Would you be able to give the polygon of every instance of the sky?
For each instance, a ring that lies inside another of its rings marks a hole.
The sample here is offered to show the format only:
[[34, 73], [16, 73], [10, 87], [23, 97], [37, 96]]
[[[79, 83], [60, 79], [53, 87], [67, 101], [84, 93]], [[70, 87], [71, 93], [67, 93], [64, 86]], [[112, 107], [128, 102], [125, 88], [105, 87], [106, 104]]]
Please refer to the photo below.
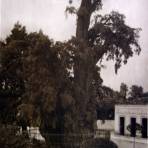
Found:
[[[4, 39], [8, 35], [10, 34], [10, 30], [12, 29], [14, 24], [18, 21], [22, 24], [26, 26], [28, 32], [39, 31], [40, 29], [51, 38], [55, 40], [67, 40], [73, 35], [75, 35], [76, 23], [76, 16], [70, 16], [69, 15], [67, 19], [64, 12], [69, 0], [0, 0], [0, 39]], [[104, 61], [104, 65], [107, 67], [101, 71], [101, 77], [102, 75], [104, 85], [111, 87], [116, 90], [119, 90], [120, 86], [122, 82], [126, 83], [129, 87], [134, 84], [139, 85], [144, 87], [144, 91], [148, 91], [148, 33], [148, 29], [147, 25], [148, 21], [148, 12], [147, 14], [148, 6], [148, 0], [103, 0], [103, 8], [101, 12], [102, 14], [109, 13], [113, 10], [123, 13], [126, 17], [126, 23], [132, 27], [139, 27], [143, 30], [140, 33], [140, 37], [139, 42], [141, 46], [142, 50], [140, 56], [135, 56], [129, 59], [127, 64], [122, 66], [119, 70], [117, 75], [115, 74], [114, 69], [113, 62], [108, 62]], [[80, 0], [75, 0], [73, 5], [79, 6]]]

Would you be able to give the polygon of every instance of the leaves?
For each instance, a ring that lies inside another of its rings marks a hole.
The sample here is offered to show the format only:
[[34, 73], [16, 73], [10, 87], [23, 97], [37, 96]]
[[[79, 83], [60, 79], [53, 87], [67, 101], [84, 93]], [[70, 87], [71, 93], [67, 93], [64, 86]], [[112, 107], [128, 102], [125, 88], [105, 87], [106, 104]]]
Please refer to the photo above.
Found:
[[66, 7], [66, 8], [65, 12], [68, 13], [72, 14], [76, 14], [76, 10], [77, 11], [75, 7], [73, 6], [69, 7]]
[[105, 55], [107, 58], [107, 60], [115, 60], [115, 70], [117, 74], [117, 70], [121, 67], [122, 63], [126, 64], [129, 57], [132, 57], [134, 52], [137, 54], [139, 54], [141, 50], [141, 49], [138, 43], [139, 33], [140, 29], [138, 28], [139, 29], [132, 28], [125, 24], [125, 16], [114, 11], [110, 13], [112, 14], [108, 14], [104, 16], [99, 15], [95, 17], [94, 25], [89, 29], [89, 36], [88, 41], [90, 42], [90, 46], [94, 47], [95, 48], [98, 55], [98, 60]]

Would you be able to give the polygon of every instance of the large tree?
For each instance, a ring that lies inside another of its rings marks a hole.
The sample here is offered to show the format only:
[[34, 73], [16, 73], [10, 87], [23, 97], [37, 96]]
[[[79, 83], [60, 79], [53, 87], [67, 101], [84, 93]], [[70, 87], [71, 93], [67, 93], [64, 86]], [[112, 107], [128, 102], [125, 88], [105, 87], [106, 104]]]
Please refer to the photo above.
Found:
[[[125, 19], [124, 15], [114, 12], [103, 16], [99, 14], [99, 11], [102, 7], [102, 0], [81, 0], [81, 4], [77, 10], [70, 6], [67, 10], [74, 10], [72, 12], [76, 13], [77, 17], [77, 22], [76, 35], [68, 41], [63, 43], [59, 42], [55, 43], [46, 36], [41, 31], [38, 33], [30, 33], [25, 38], [25, 42], [22, 42], [23, 27], [16, 36], [21, 39], [16, 41], [14, 37], [7, 38], [7, 42], [13, 43], [10, 39], [14, 40], [15, 45], [17, 43], [19, 48], [13, 48], [23, 50], [20, 54], [20, 58], [23, 52], [23, 63], [19, 64], [22, 68], [23, 74], [23, 84], [25, 88], [25, 93], [23, 96], [26, 107], [30, 104], [33, 105], [31, 113], [34, 119], [38, 116], [39, 117], [38, 121], [40, 126], [41, 133], [45, 138], [49, 146], [56, 147], [56, 143], [63, 142], [63, 140], [69, 140], [70, 136], [76, 137], [75, 134], [82, 135], [75, 140], [81, 141], [84, 145], [85, 136], [93, 136], [94, 126], [97, 118], [96, 109], [96, 99], [98, 95], [98, 87], [100, 87], [102, 83], [102, 79], [100, 77], [101, 68], [99, 64], [105, 56], [109, 60], [114, 60], [115, 64], [115, 73], [119, 69], [122, 63], [126, 64], [128, 59], [135, 53], [139, 54], [141, 50], [138, 43], [138, 35], [139, 29], [132, 28], [125, 24]], [[64, 133], [68, 138], [54, 137], [55, 134], [63, 135]], [[77, 143], [74, 139], [70, 139], [72, 143]], [[19, 46], [23, 44], [23, 48]], [[59, 148], [65, 145], [60, 145]], [[16, 32], [15, 28], [13, 32]]]
[[[99, 63], [101, 63], [104, 57], [108, 60], [113, 60], [115, 64], [115, 73], [120, 68], [122, 64], [126, 64], [128, 59], [133, 56], [134, 53], [139, 54], [141, 49], [138, 43], [139, 33], [139, 29], [133, 28], [129, 26], [125, 23], [125, 16], [119, 13], [114, 11], [109, 14], [103, 15], [105, 16], [99, 14], [99, 11], [102, 7], [102, 0], [82, 0], [78, 9], [76, 9], [72, 6], [67, 7], [66, 11], [71, 13], [75, 13], [77, 17], [76, 31], [76, 35], [72, 39], [67, 42], [70, 46], [64, 48], [70, 53], [72, 62], [71, 69], [73, 72], [73, 90], [71, 94], [72, 98], [74, 98], [74, 105], [70, 109], [68, 113], [68, 118], [64, 119], [67, 124], [70, 120], [72, 125], [68, 127], [68, 132], [75, 133], [83, 134], [90, 133], [94, 130], [94, 125], [96, 121], [96, 105], [97, 87], [101, 85], [102, 81], [100, 77], [100, 67]], [[70, 4], [71, 6], [72, 0], [70, 0]]]
[[139, 29], [132, 28], [125, 24], [125, 16], [117, 12], [111, 12], [111, 14], [107, 14], [103, 16], [99, 14], [99, 11], [102, 7], [102, 0], [81, 0], [80, 6], [76, 12], [77, 18], [77, 22], [76, 35], [73, 42], [75, 49], [75, 53], [73, 61], [74, 81], [74, 97], [76, 101], [77, 111], [77, 117], [80, 116], [75, 120], [74, 124], [77, 124], [77, 129], [73, 130], [76, 132], [85, 131], [89, 131], [93, 130], [93, 123], [95, 122], [96, 118], [95, 108], [92, 105], [95, 100], [95, 93], [96, 91], [94, 86], [93, 88], [93, 83], [96, 82], [95, 73], [99, 74], [98, 67], [98, 63], [100, 63], [105, 56], [109, 60], [115, 60], [115, 70], [116, 74], [122, 63], [126, 64], [128, 59], [135, 53], [139, 54], [141, 50], [138, 41], [138, 35]]

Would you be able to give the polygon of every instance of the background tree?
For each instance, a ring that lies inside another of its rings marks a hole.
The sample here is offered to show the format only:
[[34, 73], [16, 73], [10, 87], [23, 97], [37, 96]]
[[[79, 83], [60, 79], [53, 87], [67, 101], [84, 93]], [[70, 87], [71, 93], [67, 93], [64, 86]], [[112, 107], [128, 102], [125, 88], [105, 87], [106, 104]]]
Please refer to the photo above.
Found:
[[128, 87], [125, 83], [121, 83], [120, 88], [120, 94], [125, 100], [127, 97]]
[[141, 97], [143, 93], [143, 87], [141, 86], [136, 85], [132, 85], [130, 89], [130, 92], [129, 93], [131, 98], [136, 99], [139, 97]]

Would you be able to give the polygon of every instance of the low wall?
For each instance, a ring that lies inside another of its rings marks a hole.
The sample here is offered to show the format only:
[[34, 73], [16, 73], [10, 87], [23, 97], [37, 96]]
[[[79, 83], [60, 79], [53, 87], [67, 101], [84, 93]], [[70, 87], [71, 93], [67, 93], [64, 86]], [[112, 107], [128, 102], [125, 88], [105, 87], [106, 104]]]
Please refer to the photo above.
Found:
[[107, 120], [101, 121], [103, 120], [97, 120], [97, 129], [100, 130], [106, 130], [113, 131], [114, 129], [114, 120]]

